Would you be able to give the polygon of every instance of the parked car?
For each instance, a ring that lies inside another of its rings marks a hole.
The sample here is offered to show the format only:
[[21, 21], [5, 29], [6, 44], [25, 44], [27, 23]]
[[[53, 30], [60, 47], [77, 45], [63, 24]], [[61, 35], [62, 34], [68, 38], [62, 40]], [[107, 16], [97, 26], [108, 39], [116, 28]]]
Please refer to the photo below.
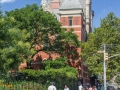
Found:
[[114, 90], [116, 89], [112, 86], [107, 86], [107, 90]]

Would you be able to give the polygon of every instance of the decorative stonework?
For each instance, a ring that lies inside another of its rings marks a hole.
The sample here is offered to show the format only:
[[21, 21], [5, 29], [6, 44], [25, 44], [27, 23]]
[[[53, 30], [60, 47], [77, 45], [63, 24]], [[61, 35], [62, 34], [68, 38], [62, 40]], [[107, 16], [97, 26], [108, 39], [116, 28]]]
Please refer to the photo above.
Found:
[[41, 2], [43, 10], [46, 11], [50, 12], [51, 14], [52, 12], [52, 10], [48, 4], [46, 0], [42, 0]]
[[47, 1], [46, 0], [42, 0], [41, 2], [42, 6], [42, 8], [46, 7], [47, 3]]

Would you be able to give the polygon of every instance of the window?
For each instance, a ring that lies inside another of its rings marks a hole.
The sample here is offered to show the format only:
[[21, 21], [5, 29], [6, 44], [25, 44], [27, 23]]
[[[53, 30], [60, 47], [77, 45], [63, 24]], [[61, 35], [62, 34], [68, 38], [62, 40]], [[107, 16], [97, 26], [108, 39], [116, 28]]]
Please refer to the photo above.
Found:
[[72, 26], [72, 17], [69, 17], [69, 26]]

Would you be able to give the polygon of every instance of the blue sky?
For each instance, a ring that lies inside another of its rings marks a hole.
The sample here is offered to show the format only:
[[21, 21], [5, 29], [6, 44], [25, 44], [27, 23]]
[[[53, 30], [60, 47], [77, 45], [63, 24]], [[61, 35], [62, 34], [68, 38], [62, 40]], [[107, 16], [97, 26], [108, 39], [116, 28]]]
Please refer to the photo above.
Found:
[[[92, 8], [94, 12], [94, 16], [95, 15], [93, 19], [93, 27], [99, 27], [100, 23], [100, 18], [103, 18], [107, 16], [107, 14], [111, 13], [109, 12], [114, 12], [117, 17], [120, 17], [120, 0], [92, 0]], [[16, 8], [21, 8], [26, 6], [26, 4], [31, 4], [35, 3], [39, 5], [40, 5], [40, 1], [42, 0], [0, 0], [1, 5], [1, 9], [3, 12], [6, 11], [14, 10]]]
[[100, 19], [106, 17], [108, 13], [109, 14], [111, 12], [112, 12], [118, 17], [120, 17], [120, 0], [92, 0], [92, 8], [95, 13], [95, 15], [93, 19], [93, 25], [94, 27], [98, 27], [100, 24]]

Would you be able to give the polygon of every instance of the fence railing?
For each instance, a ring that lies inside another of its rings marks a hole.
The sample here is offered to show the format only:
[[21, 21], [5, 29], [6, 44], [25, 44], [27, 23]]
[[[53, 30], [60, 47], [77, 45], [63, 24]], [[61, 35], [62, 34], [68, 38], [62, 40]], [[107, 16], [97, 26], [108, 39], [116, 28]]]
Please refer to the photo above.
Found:
[[[42, 84], [40, 80], [39, 81], [39, 77], [36, 82], [36, 79], [32, 79], [23, 75], [23, 77], [21, 74], [21, 76], [17, 74], [18, 75], [11, 76], [13, 75], [8, 75], [5, 73], [1, 73], [0, 71], [0, 90], [47, 90], [47, 89], [50, 84], [51, 83], [47, 83], [46, 81], [46, 84]], [[56, 79], [55, 84], [56, 88], [57, 86], [57, 90], [63, 90], [65, 84], [67, 84], [67, 85], [70, 89], [71, 90], [78, 90], [77, 81], [73, 80], [69, 81], [69, 83], [67, 83], [63, 80], [60, 80], [62, 81], [58, 83]]]

